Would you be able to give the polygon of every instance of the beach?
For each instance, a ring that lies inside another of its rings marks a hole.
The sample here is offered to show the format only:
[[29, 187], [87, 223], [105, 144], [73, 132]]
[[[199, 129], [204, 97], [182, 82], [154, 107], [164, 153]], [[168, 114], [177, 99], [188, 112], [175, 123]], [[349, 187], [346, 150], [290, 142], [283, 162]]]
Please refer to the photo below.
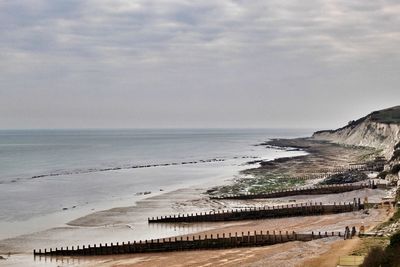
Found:
[[[33, 261], [28, 252], [35, 248], [57, 247], [90, 244], [119, 242], [179, 236], [204, 235], [253, 231], [295, 231], [300, 233], [315, 231], [343, 231], [346, 226], [363, 226], [370, 229], [387, 219], [389, 212], [381, 209], [371, 209], [367, 215], [361, 211], [340, 214], [235, 222], [180, 224], [147, 224], [147, 218], [154, 216], [235, 209], [236, 208], [255, 207], [316, 202], [330, 203], [351, 202], [355, 198], [367, 198], [372, 203], [379, 203], [387, 194], [386, 190], [374, 189], [365, 189], [337, 194], [286, 197], [277, 199], [253, 200], [210, 200], [207, 190], [229, 186], [239, 181], [226, 178], [225, 179], [204, 181], [205, 183], [160, 193], [140, 200], [133, 206], [117, 207], [92, 213], [70, 221], [64, 226], [0, 241], [0, 251], [13, 251], [17, 254], [11, 256], [7, 263], [13, 265], [25, 261], [28, 265], [37, 266], [44, 264], [56, 266], [58, 261], [49, 262], [42, 259]], [[196, 251], [114, 256], [77, 258], [65, 258], [66, 265], [109, 266], [163, 266], [167, 260], [169, 266], [185, 266], [188, 261], [193, 266], [206, 266], [218, 263], [228, 266], [263, 266], [269, 257], [275, 258], [276, 266], [307, 266], [313, 262], [319, 262], [318, 256], [328, 252], [334, 255], [335, 247], [342, 253], [349, 253], [356, 245], [348, 247], [345, 252], [340, 245], [341, 239], [336, 237], [308, 242], [294, 242], [258, 248], [246, 248], [212, 251]], [[305, 174], [315, 174], [324, 172], [327, 167], [337, 167], [359, 162], [375, 155], [373, 150], [359, 147], [342, 146], [309, 139], [281, 139], [269, 141], [268, 145], [301, 149], [308, 154], [269, 161], [256, 167], [244, 169], [240, 172], [255, 177], [268, 174], [288, 174], [298, 177]], [[319, 181], [321, 179], [307, 180], [308, 185]]]
[[[98, 257], [91, 262], [84, 263], [88, 266], [226, 266], [335, 266], [339, 256], [350, 254], [359, 244], [359, 238], [345, 241], [340, 238], [335, 237], [326, 239], [307, 242], [294, 242], [263, 247], [230, 249], [213, 251], [197, 251], [128, 255], [102, 258]], [[391, 214], [390, 210], [378, 209], [370, 209], [367, 215], [364, 211], [330, 215], [286, 218], [238, 222], [212, 223], [202, 223], [215, 229], [204, 231], [199, 231], [196, 235], [206, 235], [226, 233], [238, 233], [250, 231], [284, 231], [309, 232], [342, 231], [346, 226], [365, 227], [368, 231], [388, 219]], [[307, 147], [310, 154], [306, 156], [296, 157], [275, 166], [272, 170], [276, 172], [315, 172], [327, 166], [338, 166], [347, 162], [356, 162], [371, 153], [370, 149], [339, 146], [311, 140], [301, 139], [297, 140], [277, 140], [270, 143], [276, 144]], [[191, 209], [208, 204], [208, 209], [223, 209], [237, 207], [260, 206], [279, 204], [316, 202], [332, 203], [336, 202], [351, 201], [355, 198], [368, 198], [371, 203], [379, 203], [388, 193], [384, 190], [363, 189], [339, 194], [308, 196], [297, 196], [264, 200], [228, 201], [209, 201], [205, 198], [193, 200]], [[265, 166], [245, 172], [265, 172]], [[177, 206], [175, 213], [184, 211], [181, 206]]]

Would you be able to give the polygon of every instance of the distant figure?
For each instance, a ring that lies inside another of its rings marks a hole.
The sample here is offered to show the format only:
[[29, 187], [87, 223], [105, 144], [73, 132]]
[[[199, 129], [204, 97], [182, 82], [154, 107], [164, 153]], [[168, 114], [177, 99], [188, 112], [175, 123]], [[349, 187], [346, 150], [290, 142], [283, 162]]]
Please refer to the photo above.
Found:
[[350, 238], [350, 230], [348, 226], [346, 226], [345, 231], [344, 238], [345, 240]]
[[352, 228], [351, 234], [351, 238], [352, 237], [356, 235], [356, 229], [354, 225]]

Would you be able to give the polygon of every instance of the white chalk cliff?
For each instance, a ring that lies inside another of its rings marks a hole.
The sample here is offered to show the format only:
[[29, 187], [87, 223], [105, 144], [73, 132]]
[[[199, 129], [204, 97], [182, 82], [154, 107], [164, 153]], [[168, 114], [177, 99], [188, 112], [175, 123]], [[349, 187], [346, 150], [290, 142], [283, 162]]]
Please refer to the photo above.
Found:
[[382, 154], [389, 160], [393, 154], [395, 145], [400, 142], [400, 106], [396, 106], [388, 109], [373, 112], [370, 114], [358, 120], [350, 122], [347, 126], [334, 130], [321, 131], [314, 133], [313, 138], [319, 140], [325, 140], [341, 144], [372, 147], [382, 150]]

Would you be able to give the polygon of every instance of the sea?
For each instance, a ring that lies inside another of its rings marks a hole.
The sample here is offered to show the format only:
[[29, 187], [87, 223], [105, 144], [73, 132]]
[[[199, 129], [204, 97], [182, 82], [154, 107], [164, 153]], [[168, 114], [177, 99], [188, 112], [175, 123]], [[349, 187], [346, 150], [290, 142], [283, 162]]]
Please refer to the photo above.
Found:
[[31, 233], [62, 225], [69, 221], [92, 212], [115, 207], [133, 205], [141, 199], [185, 187], [218, 182], [226, 182], [240, 175], [239, 170], [256, 167], [248, 163], [257, 160], [271, 160], [276, 158], [297, 155], [302, 152], [296, 151], [289, 151], [258, 145], [272, 138], [290, 138], [308, 136], [312, 133], [313, 129], [92, 129], [84, 130], [72, 129], [48, 130], [0, 130], [0, 240]]

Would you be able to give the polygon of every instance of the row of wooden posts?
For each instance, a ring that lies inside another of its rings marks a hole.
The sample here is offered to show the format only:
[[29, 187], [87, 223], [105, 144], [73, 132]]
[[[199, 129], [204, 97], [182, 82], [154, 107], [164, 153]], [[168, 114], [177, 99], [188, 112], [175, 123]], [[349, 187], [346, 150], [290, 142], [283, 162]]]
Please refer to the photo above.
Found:
[[135, 253], [160, 252], [192, 250], [209, 249], [219, 249], [228, 248], [247, 247], [264, 246], [294, 241], [311, 241], [311, 240], [337, 236], [346, 238], [346, 233], [334, 232], [303, 233], [275, 231], [257, 232], [252, 233], [248, 230], [247, 234], [242, 231], [241, 235], [236, 232], [235, 234], [221, 234], [206, 236], [197, 236], [188, 237], [155, 239], [133, 242], [111, 244], [88, 245], [56, 248], [33, 250], [34, 256], [45, 256], [49, 255], [62, 256], [104, 255], [114, 254]]
[[148, 223], [168, 223], [191, 222], [208, 222], [227, 221], [248, 220], [287, 217], [300, 216], [307, 216], [329, 214], [357, 211], [364, 208], [364, 204], [361, 203], [360, 199], [354, 199], [354, 202], [344, 203], [322, 204], [322, 202], [318, 203], [306, 203], [276, 206], [268, 207], [270, 206], [222, 211], [213, 211], [201, 213], [183, 214], [165, 216], [148, 218]]
[[375, 189], [376, 187], [374, 182], [369, 181], [368, 183], [356, 184], [343, 184], [323, 185], [313, 186], [298, 188], [272, 191], [260, 193], [253, 193], [249, 192], [244, 194], [231, 194], [211, 197], [211, 199], [252, 199], [273, 198], [277, 198], [290, 196], [301, 195], [310, 195], [329, 194], [333, 194], [351, 191], [358, 190], [365, 188]]

